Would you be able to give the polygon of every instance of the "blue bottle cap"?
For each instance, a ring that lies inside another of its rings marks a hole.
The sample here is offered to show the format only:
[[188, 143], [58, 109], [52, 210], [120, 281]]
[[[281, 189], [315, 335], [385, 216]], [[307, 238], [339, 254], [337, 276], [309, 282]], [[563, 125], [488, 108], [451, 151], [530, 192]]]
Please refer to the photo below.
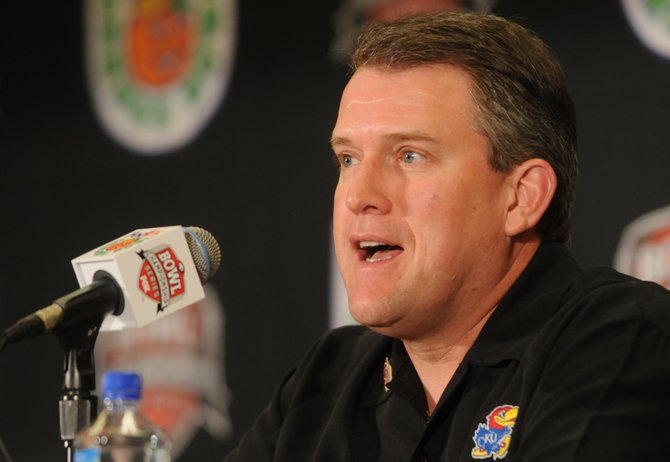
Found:
[[141, 392], [141, 377], [138, 373], [130, 371], [108, 371], [103, 374], [102, 383], [103, 399], [122, 399], [139, 400]]

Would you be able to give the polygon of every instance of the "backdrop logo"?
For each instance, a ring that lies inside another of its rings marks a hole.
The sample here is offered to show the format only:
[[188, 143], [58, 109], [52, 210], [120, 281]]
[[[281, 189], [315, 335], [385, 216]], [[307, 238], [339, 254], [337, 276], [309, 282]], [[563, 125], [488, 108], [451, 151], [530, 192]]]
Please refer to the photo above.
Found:
[[622, 5], [626, 15], [632, 28], [642, 43], [654, 52], [670, 60], [670, 0], [621, 0]]
[[[112, 369], [127, 369], [141, 372], [143, 379], [142, 407], [146, 415], [169, 433], [173, 444], [173, 460], [177, 460], [182, 452], [193, 443], [208, 449], [207, 439], [221, 443], [231, 434], [231, 424], [228, 411], [230, 397], [225, 378], [224, 348], [225, 340], [224, 310], [215, 291], [209, 284], [204, 287], [207, 296], [204, 300], [138, 329], [128, 329], [112, 332], [101, 332], [96, 343], [96, 370], [100, 373]], [[205, 438], [201, 437], [204, 432], [212, 436]]]
[[650, 212], [640, 217], [627, 226], [623, 232], [615, 258], [615, 267], [622, 272], [644, 280], [654, 281], [670, 289], [670, 206]]
[[165, 153], [179, 148], [192, 140], [201, 130], [219, 106], [230, 78], [236, 30], [235, 0], [86, 0], [86, 45], [88, 78], [96, 112], [103, 126], [115, 140], [130, 150], [145, 154]]

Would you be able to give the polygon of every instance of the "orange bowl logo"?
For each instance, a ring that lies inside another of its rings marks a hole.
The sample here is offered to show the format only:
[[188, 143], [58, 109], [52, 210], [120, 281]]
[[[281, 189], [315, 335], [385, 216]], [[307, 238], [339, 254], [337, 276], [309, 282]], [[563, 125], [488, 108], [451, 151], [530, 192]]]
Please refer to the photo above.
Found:
[[649, 49], [666, 59], [670, 59], [670, 23], [668, 20], [668, 1], [631, 0], [621, 0], [622, 7], [631, 27], [641, 42]]
[[216, 113], [227, 90], [232, 71], [236, 46], [237, 24], [237, 0], [116, 0], [112, 1], [84, 0], [86, 66], [90, 92], [95, 111], [103, 127], [113, 139], [132, 152], [148, 155], [166, 154], [186, 145], [197, 136]]
[[107, 244], [95, 251], [95, 256], [100, 256], [121, 251], [144, 241], [149, 238], [160, 234], [160, 230], [156, 229], [145, 232], [136, 231], [115, 240]]

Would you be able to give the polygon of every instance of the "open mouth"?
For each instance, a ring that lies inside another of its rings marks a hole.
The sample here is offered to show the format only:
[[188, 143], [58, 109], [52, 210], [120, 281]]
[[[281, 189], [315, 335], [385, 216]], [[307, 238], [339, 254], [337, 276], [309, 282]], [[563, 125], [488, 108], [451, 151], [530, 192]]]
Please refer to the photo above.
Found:
[[390, 244], [376, 241], [360, 241], [359, 244], [360, 253], [365, 261], [370, 263], [387, 260], [393, 258], [403, 251], [403, 248], [397, 245]]

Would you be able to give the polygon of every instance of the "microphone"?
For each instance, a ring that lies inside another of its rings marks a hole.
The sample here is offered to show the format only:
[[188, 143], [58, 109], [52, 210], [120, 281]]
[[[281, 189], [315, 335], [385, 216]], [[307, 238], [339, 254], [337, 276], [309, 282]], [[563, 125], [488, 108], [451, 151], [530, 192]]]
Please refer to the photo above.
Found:
[[196, 227], [169, 226], [136, 230], [72, 260], [80, 289], [57, 299], [52, 304], [21, 319], [5, 330], [0, 338], [0, 345], [12, 343], [52, 331], [66, 332], [70, 329], [86, 328], [96, 320], [105, 317], [99, 330], [116, 330], [146, 325], [204, 298], [203, 285], [214, 275], [220, 266], [221, 252], [216, 239], [206, 230]]

